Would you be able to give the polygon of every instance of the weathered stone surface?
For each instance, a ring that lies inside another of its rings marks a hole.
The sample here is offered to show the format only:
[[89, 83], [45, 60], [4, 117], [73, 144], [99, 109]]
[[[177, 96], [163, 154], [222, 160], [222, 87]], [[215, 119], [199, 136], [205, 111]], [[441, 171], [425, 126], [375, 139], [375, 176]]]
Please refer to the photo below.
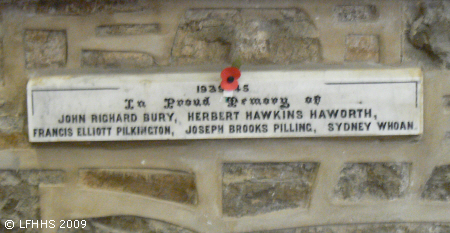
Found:
[[[57, 170], [21, 170], [17, 171], [7, 170], [0, 170], [0, 221], [2, 229], [6, 220], [13, 220], [18, 227], [19, 220], [35, 220], [40, 219], [40, 212], [38, 186], [40, 183], [47, 184], [56, 184], [64, 182], [64, 172]], [[18, 232], [39, 232], [35, 229], [28, 228], [30, 229], [22, 229]]]
[[[4, 58], [3, 54], [4, 56], [3, 49], [3, 39], [0, 39], [0, 83], [3, 83], [4, 73]], [[0, 108], [2, 104], [1, 102], [3, 101], [0, 101]]]
[[407, 233], [446, 233], [450, 232], [450, 224], [446, 223], [375, 223], [373, 224], [346, 224], [338, 225], [316, 226], [287, 229], [267, 231], [263, 231], [251, 232], [254, 233], [381, 233], [400, 233], [398, 232]]
[[136, 35], [141, 35], [145, 34], [156, 33], [160, 31], [160, 25], [158, 24], [121, 24], [117, 25], [106, 25], [100, 26], [96, 28], [96, 35], [99, 36], [115, 36]]
[[365, 198], [382, 199], [389, 200], [403, 197], [409, 185], [410, 163], [348, 163], [341, 171], [337, 185], [334, 191], [335, 196], [339, 199], [354, 201]]
[[0, 133], [0, 148], [4, 149], [11, 148], [23, 148], [28, 146], [29, 144], [28, 139], [25, 134], [21, 131], [22, 132], [15, 133], [9, 134], [11, 133], [6, 134], [2, 133]]
[[24, 117], [18, 116], [0, 116], [0, 133], [6, 134], [19, 133], [23, 132], [24, 128], [24, 121], [25, 121]]
[[135, 11], [142, 10], [149, 6], [144, 6], [138, 3], [138, 0], [67, 0], [63, 1], [57, 0], [32, 0], [30, 1], [14, 1], [13, 4], [25, 10], [45, 14], [70, 15], [90, 14], [95, 13], [102, 13], [125, 12]]
[[282, 64], [309, 62], [317, 62], [321, 60], [321, 53], [317, 30], [305, 12], [299, 9], [249, 9], [215, 10], [194, 9], [187, 11], [181, 24], [179, 25], [171, 55], [173, 62], [177, 64], [189, 64], [230, 63], [239, 57], [244, 64], [269, 64], [273, 63]]
[[346, 5], [344, 6], [337, 6], [333, 9], [338, 21], [347, 22], [371, 21], [378, 18], [376, 6], [372, 5]]
[[126, 169], [81, 169], [80, 174], [81, 182], [88, 187], [115, 191], [126, 192], [146, 196], [187, 204], [197, 204], [197, 194], [195, 178], [194, 174], [183, 172], [179, 172], [164, 170], [138, 169], [134, 170]]
[[154, 65], [154, 59], [150, 54], [141, 52], [112, 51], [87, 50], [83, 50], [81, 60], [82, 66], [86, 67], [107, 68], [138, 68], [136, 69], [148, 68]]
[[290, 208], [306, 208], [308, 205], [313, 185], [319, 165], [318, 163], [227, 163], [222, 166], [223, 179], [222, 192], [223, 214], [227, 216], [238, 217], [246, 215], [253, 215], [275, 211]]
[[410, 24], [410, 29], [408, 34], [409, 42], [415, 47], [427, 54], [433, 60], [437, 58], [446, 64], [450, 64], [450, 32], [448, 29], [450, 26], [450, 2], [446, 1], [441, 1], [427, 1], [423, 3], [418, 11], [417, 9], [418, 14]]
[[67, 38], [66, 31], [60, 30], [26, 30], [24, 38], [25, 60], [26, 68], [52, 68], [65, 67], [67, 60]]
[[441, 165], [443, 166], [438, 166], [434, 168], [430, 178], [427, 182], [424, 190], [422, 194], [422, 198], [432, 200], [446, 201], [450, 201], [450, 165]]
[[443, 96], [442, 101], [443, 99], [443, 106], [445, 110], [450, 111], [450, 95], [447, 95]]
[[354, 61], [375, 62], [379, 62], [379, 38], [375, 35], [348, 35], [346, 38], [346, 44], [345, 61]]
[[101, 233], [122, 232], [132, 232], [141, 233], [147, 232], [151, 233], [155, 232], [160, 233], [194, 233], [194, 231], [169, 223], [161, 221], [133, 216], [111, 216], [107, 217], [86, 219], [86, 227], [77, 229], [72, 229], [62, 228], [58, 229], [57, 233], [66, 233], [89, 232]]

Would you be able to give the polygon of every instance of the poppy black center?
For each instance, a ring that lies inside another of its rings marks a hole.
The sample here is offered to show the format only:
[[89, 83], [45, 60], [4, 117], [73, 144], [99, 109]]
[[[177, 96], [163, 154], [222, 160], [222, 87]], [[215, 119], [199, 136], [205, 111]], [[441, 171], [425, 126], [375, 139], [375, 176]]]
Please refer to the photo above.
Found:
[[231, 76], [227, 78], [227, 82], [230, 83], [234, 82], [234, 77]]

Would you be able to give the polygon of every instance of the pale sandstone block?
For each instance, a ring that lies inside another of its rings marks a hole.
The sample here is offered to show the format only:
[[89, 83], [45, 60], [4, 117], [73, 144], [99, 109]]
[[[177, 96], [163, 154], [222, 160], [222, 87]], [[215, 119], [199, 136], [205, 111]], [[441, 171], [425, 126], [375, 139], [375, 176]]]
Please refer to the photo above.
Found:
[[379, 40], [378, 36], [374, 35], [348, 35], [346, 38], [346, 44], [345, 61], [356, 62], [356, 61], [367, 62], [372, 62], [379, 63]]
[[85, 67], [106, 68], [135, 68], [139, 69], [148, 68], [154, 65], [154, 61], [153, 56], [147, 53], [141, 52], [114, 51], [87, 50], [82, 50], [81, 65]]
[[372, 5], [344, 5], [342, 6], [337, 6], [333, 9], [338, 20], [338, 21], [345, 22], [351, 22], [372, 21], [378, 18], [376, 6]]
[[103, 25], [96, 28], [96, 35], [99, 36], [122, 36], [141, 35], [154, 33], [158, 33], [160, 30], [160, 25], [158, 24], [119, 24], [115, 25]]
[[47, 0], [43, 1], [29, 1], [25, 4], [18, 4], [27, 9], [31, 9], [39, 13], [47, 14], [66, 15], [77, 15], [99, 13], [106, 12], [110, 13], [115, 12], [125, 12], [136, 11], [144, 9], [148, 7], [138, 4], [138, 0], [67, 0], [63, 1], [57, 0]]
[[134, 170], [130, 169], [83, 169], [79, 171], [80, 177], [80, 182], [84, 185], [90, 188], [99, 189], [129, 193], [152, 197], [164, 200], [194, 205], [197, 203], [197, 194], [195, 176], [190, 173], [161, 170], [143, 169], [138, 169]]
[[33, 68], [54, 68], [65, 67], [67, 60], [67, 38], [66, 31], [62, 30], [26, 30], [24, 38], [25, 60], [26, 68], [30, 69]]

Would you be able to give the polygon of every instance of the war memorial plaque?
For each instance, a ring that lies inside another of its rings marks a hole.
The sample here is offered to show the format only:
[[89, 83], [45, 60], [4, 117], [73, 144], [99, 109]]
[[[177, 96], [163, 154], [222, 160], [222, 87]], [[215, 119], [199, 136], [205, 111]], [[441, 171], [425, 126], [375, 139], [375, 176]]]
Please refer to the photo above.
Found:
[[142, 75], [93, 75], [40, 77], [31, 79], [28, 84], [27, 93], [29, 140], [33, 142], [78, 141], [164, 140], [197, 139], [258, 138], [311, 137], [362, 136], [413, 135], [421, 134], [423, 130], [423, 103], [422, 74], [419, 68], [398, 69], [285, 71], [243, 71], [239, 83], [239, 88], [234, 92], [232, 97], [225, 97], [221, 88], [219, 72], [203, 73], [166, 73]]

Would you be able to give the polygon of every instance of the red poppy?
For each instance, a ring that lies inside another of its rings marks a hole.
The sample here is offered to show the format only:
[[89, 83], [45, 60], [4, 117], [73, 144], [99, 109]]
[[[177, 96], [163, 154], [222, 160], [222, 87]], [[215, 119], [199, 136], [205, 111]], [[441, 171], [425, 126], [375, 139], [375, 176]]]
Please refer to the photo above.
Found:
[[241, 73], [239, 69], [235, 67], [226, 67], [221, 73], [222, 83], [221, 81], [221, 86], [224, 90], [231, 91], [237, 89], [238, 85], [239, 85], [237, 80], [238, 80], [241, 75]]

